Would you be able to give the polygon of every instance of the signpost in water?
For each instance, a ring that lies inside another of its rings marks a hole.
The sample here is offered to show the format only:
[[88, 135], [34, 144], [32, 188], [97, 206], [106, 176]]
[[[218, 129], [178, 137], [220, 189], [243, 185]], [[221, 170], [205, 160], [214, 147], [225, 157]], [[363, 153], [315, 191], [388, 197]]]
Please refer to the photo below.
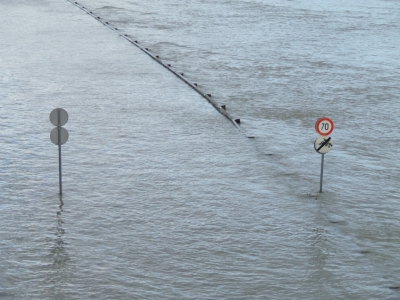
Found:
[[320, 191], [318, 192], [322, 193], [323, 173], [324, 158], [324, 154], [328, 153], [331, 149], [333, 146], [333, 141], [329, 135], [333, 132], [334, 128], [334, 124], [332, 120], [330, 118], [324, 117], [325, 118], [321, 118], [316, 122], [315, 127], [316, 130], [321, 136], [315, 140], [314, 145], [315, 151], [321, 154], [322, 154], [321, 161], [320, 187]]
[[50, 134], [50, 140], [56, 145], [58, 145], [59, 153], [59, 187], [60, 195], [62, 195], [62, 169], [61, 150], [61, 146], [67, 142], [69, 136], [68, 132], [65, 128], [61, 127], [66, 124], [68, 120], [68, 113], [64, 109], [60, 108], [56, 108], [51, 112], [49, 117], [51, 123], [57, 127], [53, 129]]

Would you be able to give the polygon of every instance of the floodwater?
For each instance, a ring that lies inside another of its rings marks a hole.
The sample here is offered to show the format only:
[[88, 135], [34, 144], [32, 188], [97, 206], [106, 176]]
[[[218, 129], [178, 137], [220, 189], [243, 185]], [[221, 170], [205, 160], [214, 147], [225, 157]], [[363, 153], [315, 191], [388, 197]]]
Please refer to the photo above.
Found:
[[[400, 218], [399, 173], [400, 63], [400, 3], [395, 0], [338, 1], [212, 0], [172, 1], [107, 0], [79, 1], [92, 15], [66, 0], [0, 1], [0, 114], [0, 298], [11, 299], [400, 299]], [[52, 127], [48, 114], [58, 106], [69, 112], [69, 140], [63, 147], [63, 197], [58, 196], [58, 151], [48, 138]], [[242, 133], [193, 89], [120, 35], [125, 34], [181, 72], [236, 118], [240, 118]], [[323, 193], [319, 193], [320, 155], [314, 151], [315, 122], [326, 115], [335, 121], [332, 150], [325, 155]], [[99, 22], [97, 16], [119, 29], [114, 31]]]

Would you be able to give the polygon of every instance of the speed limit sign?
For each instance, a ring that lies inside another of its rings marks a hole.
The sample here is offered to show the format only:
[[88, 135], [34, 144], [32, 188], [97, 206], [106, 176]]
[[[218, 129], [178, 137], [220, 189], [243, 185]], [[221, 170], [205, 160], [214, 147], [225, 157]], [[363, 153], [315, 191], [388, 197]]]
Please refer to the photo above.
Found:
[[315, 127], [316, 130], [318, 134], [319, 134], [322, 136], [328, 136], [333, 132], [334, 128], [334, 124], [332, 120], [330, 118], [324, 117], [325, 118], [321, 118], [316, 122]]

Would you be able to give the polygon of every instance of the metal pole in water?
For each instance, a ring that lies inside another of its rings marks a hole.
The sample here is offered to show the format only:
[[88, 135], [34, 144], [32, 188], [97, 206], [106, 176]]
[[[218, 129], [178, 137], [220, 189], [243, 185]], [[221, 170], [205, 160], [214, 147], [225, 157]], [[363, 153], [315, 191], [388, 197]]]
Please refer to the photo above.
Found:
[[62, 144], [58, 145], [59, 151], [59, 185], [60, 195], [62, 195], [62, 169], [61, 152], [61, 145]]
[[62, 168], [61, 151], [61, 132], [60, 115], [60, 111], [58, 108], [58, 141], [59, 159], [59, 185], [60, 195], [62, 195]]
[[320, 191], [318, 192], [322, 193], [323, 177], [323, 172], [324, 158], [324, 154], [322, 154], [321, 161], [321, 167], [320, 182]]
[[66, 124], [68, 120], [68, 114], [63, 108], [57, 108], [52, 110], [50, 114], [50, 122], [56, 127], [51, 131], [50, 135], [50, 139], [54, 145], [58, 145], [59, 163], [59, 191], [60, 197], [62, 194], [62, 163], [61, 146], [67, 142], [69, 136], [68, 132], [65, 128], [61, 127]]

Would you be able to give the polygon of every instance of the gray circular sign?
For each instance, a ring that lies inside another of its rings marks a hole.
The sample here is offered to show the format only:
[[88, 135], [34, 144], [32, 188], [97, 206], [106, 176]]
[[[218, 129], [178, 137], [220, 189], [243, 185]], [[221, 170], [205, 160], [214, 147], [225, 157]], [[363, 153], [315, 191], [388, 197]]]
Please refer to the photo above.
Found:
[[316, 139], [314, 143], [314, 147], [317, 152], [321, 154], [324, 154], [329, 152], [333, 146], [333, 142], [331, 138], [329, 137], [320, 136], [320, 137]]
[[52, 130], [50, 134], [50, 140], [56, 145], [62, 145], [66, 143], [68, 141], [69, 135], [68, 131], [64, 128], [62, 127], [58, 128], [58, 127]]
[[55, 108], [50, 114], [50, 122], [55, 126], [62, 126], [66, 124], [68, 120], [68, 114], [64, 109], [60, 108]]

